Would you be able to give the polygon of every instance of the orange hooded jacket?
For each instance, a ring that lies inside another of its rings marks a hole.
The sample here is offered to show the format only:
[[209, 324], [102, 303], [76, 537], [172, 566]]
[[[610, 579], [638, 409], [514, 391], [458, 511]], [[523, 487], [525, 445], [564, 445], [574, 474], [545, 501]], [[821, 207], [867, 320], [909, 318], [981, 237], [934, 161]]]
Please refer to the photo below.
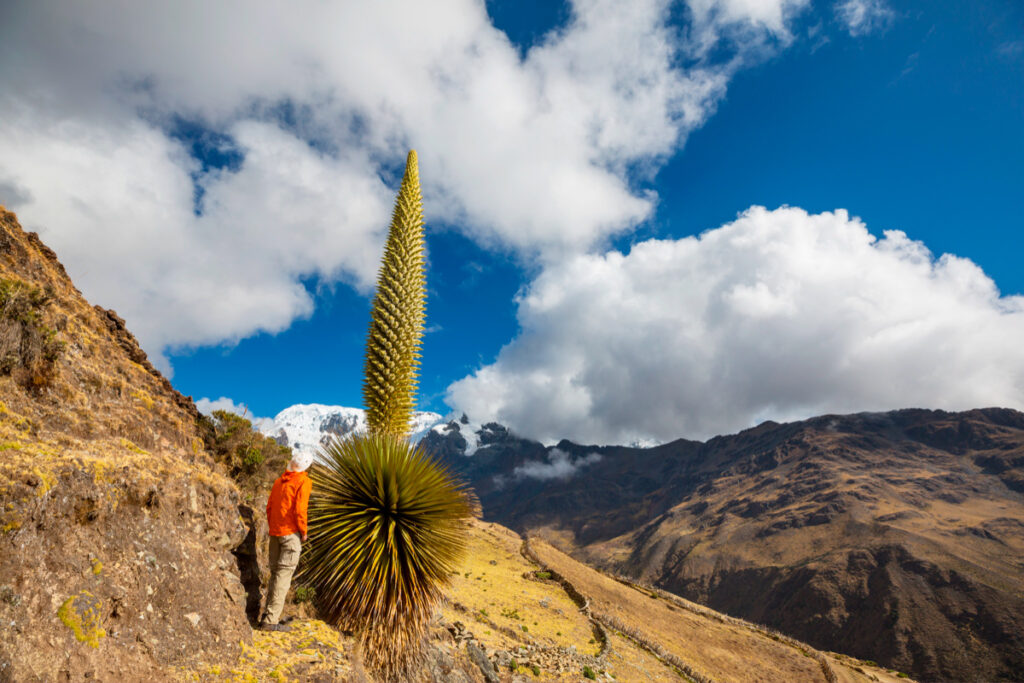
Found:
[[307, 532], [307, 507], [312, 485], [311, 480], [306, 472], [285, 471], [274, 483], [267, 503], [267, 514], [270, 536], [285, 536], [296, 533], [304, 536]]

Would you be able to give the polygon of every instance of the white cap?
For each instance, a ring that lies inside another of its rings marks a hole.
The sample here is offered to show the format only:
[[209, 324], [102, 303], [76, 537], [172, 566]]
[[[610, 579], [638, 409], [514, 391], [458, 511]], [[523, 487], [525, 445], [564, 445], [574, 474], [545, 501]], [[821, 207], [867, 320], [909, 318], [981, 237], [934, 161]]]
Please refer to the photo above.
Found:
[[300, 472], [308, 469], [312, 463], [313, 459], [312, 453], [294, 452], [287, 470]]

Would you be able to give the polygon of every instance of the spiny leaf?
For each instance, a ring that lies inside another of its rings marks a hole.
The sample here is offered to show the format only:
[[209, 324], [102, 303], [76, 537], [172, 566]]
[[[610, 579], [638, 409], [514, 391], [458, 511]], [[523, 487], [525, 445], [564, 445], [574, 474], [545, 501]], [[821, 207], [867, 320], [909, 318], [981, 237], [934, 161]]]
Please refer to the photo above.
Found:
[[326, 619], [344, 628], [361, 631], [367, 664], [389, 679], [405, 671], [418, 651], [427, 624], [466, 548], [465, 521], [480, 512], [473, 492], [406, 439], [380, 433], [330, 443], [321, 453], [321, 461], [312, 469], [313, 491], [309, 505], [309, 537], [301, 571], [301, 581], [316, 587], [317, 600]]

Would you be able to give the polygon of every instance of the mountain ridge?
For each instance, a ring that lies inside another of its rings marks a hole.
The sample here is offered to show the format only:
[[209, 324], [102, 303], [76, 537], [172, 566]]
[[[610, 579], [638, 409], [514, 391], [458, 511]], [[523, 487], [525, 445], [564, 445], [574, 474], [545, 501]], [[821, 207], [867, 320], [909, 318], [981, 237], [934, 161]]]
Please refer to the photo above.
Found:
[[[308, 404], [295, 404], [282, 410], [273, 418], [258, 418], [254, 420], [255, 426], [266, 436], [273, 438], [280, 444], [301, 452], [314, 454], [332, 437], [344, 438], [350, 435], [365, 434], [367, 430], [366, 410], [359, 408], [312, 403]], [[427, 411], [416, 411], [410, 425], [410, 438], [418, 442], [428, 431], [442, 420], [442, 415]]]
[[[580, 445], [564, 440], [552, 448], [491, 428], [504, 435], [469, 458], [460, 457], [455, 439], [436, 430], [421, 443], [475, 485], [488, 519], [549, 540], [578, 559], [641, 580], [735, 616], [765, 624], [819, 647], [871, 658], [930, 680], [1024, 679], [1024, 561], [1024, 526], [1024, 412], [990, 407], [958, 413], [917, 409], [847, 415], [826, 415], [787, 424], [768, 423], [703, 442], [679, 440], [650, 449]], [[565, 469], [566, 477], [548, 480], [523, 475], [532, 465], [552, 464], [556, 452], [560, 460], [587, 465]]]

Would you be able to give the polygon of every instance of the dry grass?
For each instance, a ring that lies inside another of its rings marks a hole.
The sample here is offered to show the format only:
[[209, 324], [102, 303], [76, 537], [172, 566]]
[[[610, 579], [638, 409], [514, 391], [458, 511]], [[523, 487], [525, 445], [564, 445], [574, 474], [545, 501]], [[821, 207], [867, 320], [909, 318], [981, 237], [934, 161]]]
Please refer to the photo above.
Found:
[[253, 645], [242, 645], [242, 654], [234, 665], [203, 664], [175, 672], [176, 680], [192, 682], [272, 683], [300, 683], [318, 676], [345, 681], [352, 668], [351, 654], [354, 642], [323, 622], [314, 619], [292, 621], [290, 632], [267, 632], [253, 631]]
[[62, 350], [48, 371], [45, 384], [27, 389], [10, 375], [0, 376], [0, 392], [9, 409], [19, 414], [31, 424], [30, 434], [33, 438], [54, 439], [58, 434], [82, 440], [124, 437], [140, 448], [152, 451], [191, 450], [192, 441], [200, 436], [194, 424], [195, 417], [161, 375], [151, 368], [129, 332], [123, 329], [111, 330], [112, 319], [91, 306], [74, 287], [50, 251], [23, 233], [13, 213], [0, 210], [0, 227], [12, 240], [14, 252], [0, 256], [0, 279], [16, 288], [46, 292], [47, 304], [32, 311], [34, 326], [53, 332], [55, 344], [60, 343]]
[[[711, 611], [696, 604], [686, 609], [684, 601], [675, 602], [655, 593], [628, 586], [610, 577], [577, 562], [543, 541], [533, 541], [532, 548], [541, 561], [563, 575], [590, 599], [594, 614], [633, 636], [658, 645], [668, 654], [684, 663], [699, 676], [715, 681], [755, 682], [778, 681], [825, 681], [826, 677], [816, 652], [807, 648], [809, 655], [783, 637], [762, 633], [755, 627], [722, 615], [706, 615]], [[848, 667], [832, 667], [833, 657], [829, 662], [831, 669], [842, 668], [844, 680], [869, 682], [873, 674], [881, 681], [880, 669], [862, 674]]]
[[469, 548], [466, 559], [453, 579], [449, 593], [452, 602], [441, 611], [448, 622], [461, 621], [485, 646], [495, 649], [513, 649], [522, 644], [530, 643], [552, 647], [576, 647], [580, 653], [596, 655], [599, 649], [589, 622], [563, 590], [554, 582], [529, 578], [538, 568], [520, 554], [521, 538], [504, 527], [477, 521], [471, 530]]
[[678, 683], [686, 679], [665, 663], [661, 662], [634, 642], [627, 636], [618, 632], [612, 631], [609, 635], [611, 649], [607, 659], [608, 667], [618, 681], [649, 681], [653, 683]]

